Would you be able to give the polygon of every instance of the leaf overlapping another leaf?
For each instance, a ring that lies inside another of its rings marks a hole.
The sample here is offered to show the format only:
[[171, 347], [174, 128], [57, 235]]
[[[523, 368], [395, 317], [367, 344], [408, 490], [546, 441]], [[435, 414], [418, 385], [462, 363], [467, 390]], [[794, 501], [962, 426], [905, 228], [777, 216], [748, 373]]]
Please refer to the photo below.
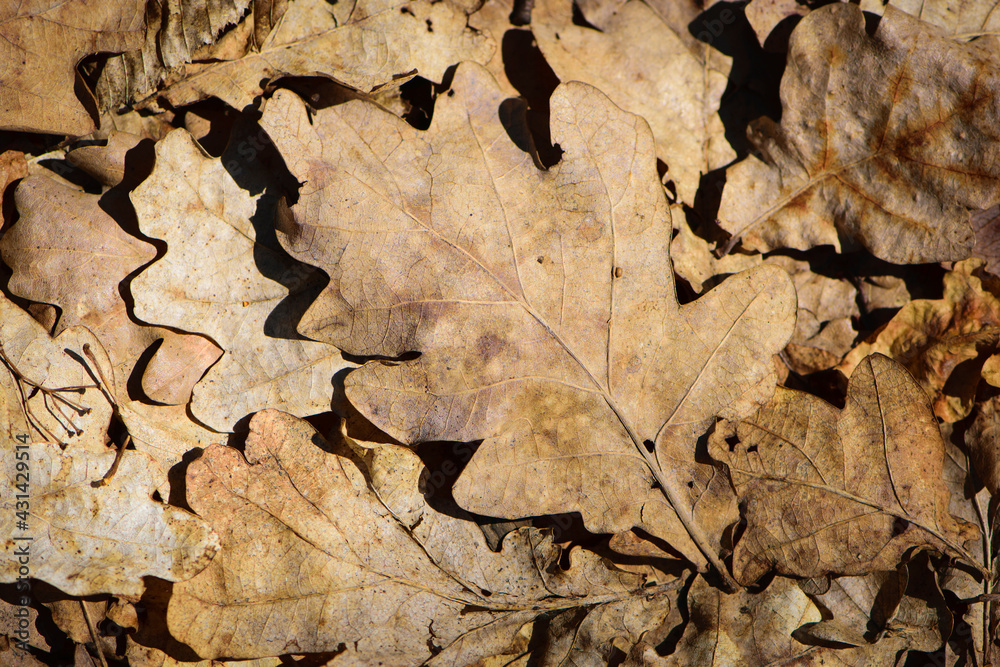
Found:
[[[395, 356], [414, 349], [423, 356], [406, 364], [369, 363], [346, 378], [348, 398], [375, 424], [403, 442], [485, 439], [455, 487], [456, 498], [469, 510], [510, 518], [578, 510], [591, 531], [620, 532], [640, 524], [697, 563], [714, 562], [721, 572], [718, 539], [735, 514], [728, 485], [713, 467], [694, 462], [694, 441], [717, 413], [746, 414], [774, 390], [770, 356], [786, 343], [793, 326], [796, 297], [785, 273], [769, 267], [738, 275], [688, 307], [677, 304], [669, 261], [670, 222], [667, 204], [655, 172], [652, 137], [644, 121], [617, 108], [597, 90], [582, 84], [563, 85], [552, 97], [552, 135], [564, 152], [561, 163], [541, 172], [497, 117], [504, 95], [481, 67], [461, 65], [426, 135], [366, 102], [352, 102], [309, 118], [301, 102], [285, 92], [274, 96], [261, 121], [303, 186], [284, 244], [301, 260], [323, 267], [331, 282], [303, 318], [301, 331], [353, 354]], [[525, 136], [516, 125], [508, 130], [515, 139]]]
[[914, 547], [936, 548], [975, 566], [978, 561], [965, 550], [965, 541], [976, 538], [977, 528], [947, 513], [949, 493], [942, 478], [945, 446], [922, 389], [901, 366], [881, 354], [872, 354], [859, 364], [849, 383], [846, 407], [841, 411], [813, 395], [778, 387], [773, 399], [754, 416], [737, 423], [735, 439], [720, 432], [709, 445], [712, 456], [727, 463], [747, 521], [747, 530], [734, 552], [734, 574], [741, 583], [752, 584], [773, 568], [784, 575], [815, 577], [829, 573], [858, 574], [894, 567], [906, 551]]
[[[978, 45], [957, 43], [889, 5], [874, 35], [868, 36], [862, 11], [852, 4], [836, 3], [812, 12], [799, 23], [790, 40], [787, 69], [781, 83], [782, 117], [780, 126], [765, 118], [754, 124], [750, 138], [760, 152], [729, 168], [719, 215], [722, 226], [747, 248], [765, 251], [781, 247], [806, 249], [823, 244], [859, 243], [876, 256], [895, 263], [917, 263], [968, 258], [973, 242], [969, 209], [986, 209], [1000, 200], [1000, 127], [997, 110], [1000, 93], [1000, 70], [991, 51]], [[946, 72], [945, 78], [927, 77], [923, 72]]]

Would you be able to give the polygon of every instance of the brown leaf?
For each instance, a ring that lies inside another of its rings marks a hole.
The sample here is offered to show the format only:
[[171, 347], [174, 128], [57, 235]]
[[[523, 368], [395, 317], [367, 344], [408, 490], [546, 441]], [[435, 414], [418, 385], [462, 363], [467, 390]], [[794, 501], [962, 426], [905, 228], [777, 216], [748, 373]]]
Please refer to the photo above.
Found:
[[461, 60], [487, 61], [496, 46], [488, 35], [476, 33], [467, 27], [465, 10], [454, 2], [357, 0], [331, 5], [320, 0], [290, 3], [282, 20], [258, 50], [234, 61], [187, 65], [181, 76], [172, 81], [158, 95], [174, 106], [187, 104], [209, 96], [218, 97], [237, 109], [245, 108], [262, 90], [260, 81], [285, 75], [321, 75], [358, 90], [368, 92], [418, 72], [426, 78], [440, 82], [448, 67]]
[[640, 661], [634, 663], [666, 667], [727, 667], [733, 665], [849, 665], [860, 664], [889, 667], [895, 664], [893, 653], [862, 664], [858, 659], [864, 657], [856, 649], [838, 650], [802, 644], [793, 637], [793, 632], [803, 625], [821, 620], [820, 611], [791, 579], [776, 579], [761, 593], [751, 593], [743, 589], [729, 596], [711, 587], [699, 576], [688, 593], [689, 622], [673, 654], [664, 659], [657, 656], [654, 646], [647, 647]]
[[976, 528], [948, 514], [948, 490], [941, 478], [945, 446], [922, 389], [902, 367], [881, 354], [873, 354], [860, 363], [850, 379], [845, 407], [842, 412], [820, 399], [804, 393], [778, 387], [771, 402], [750, 418], [737, 423], [735, 437], [719, 433], [709, 444], [710, 455], [728, 463], [748, 526], [734, 553], [734, 571], [739, 582], [752, 583], [772, 569], [790, 576], [814, 577], [829, 573], [858, 574], [894, 567], [904, 552], [913, 547], [931, 547], [954, 555], [976, 567], [976, 563], [963, 544], [976, 536]]
[[552, 98], [552, 137], [564, 150], [562, 161], [549, 171], [538, 171], [529, 155], [511, 141], [496, 114], [504, 95], [481, 67], [464, 64], [457, 70], [450, 94], [439, 99], [430, 130], [420, 135], [397, 118], [359, 100], [309, 116], [297, 97], [278, 92], [261, 121], [304, 186], [284, 242], [298, 258], [323, 267], [331, 282], [303, 318], [300, 330], [354, 354], [393, 356], [417, 349], [423, 356], [405, 364], [370, 363], [346, 378], [347, 395], [366, 417], [400, 442], [485, 439], [456, 485], [455, 497], [469, 511], [510, 518], [580, 510], [591, 531], [615, 533], [640, 524], [697, 563], [716, 562], [722, 530], [735, 517], [729, 486], [715, 468], [694, 462], [694, 442], [717, 413], [746, 414], [773, 391], [771, 355], [782, 347], [791, 332], [795, 300], [786, 274], [770, 267], [737, 275], [691, 305], [677, 305], [669, 262], [670, 223], [667, 204], [655, 172], [652, 137], [646, 124], [583, 83], [560, 87]]
[[1000, 333], [1000, 301], [983, 286], [981, 278], [982, 261], [968, 260], [957, 264], [944, 278], [944, 294], [942, 300], [917, 299], [906, 304], [872, 341], [860, 344], [848, 354], [839, 368], [847, 376], [869, 354], [877, 352], [891, 357], [904, 366], [920, 383], [933, 403], [935, 414], [946, 422], [955, 422], [967, 416], [971, 410], [981, 369], [986, 356], [995, 349]]
[[898, 655], [900, 651], [934, 652], [940, 648], [953, 627], [953, 618], [926, 557], [921, 556], [907, 565], [901, 565], [895, 570], [874, 572], [861, 576], [850, 576], [835, 578], [826, 592], [811, 597], [829, 616], [817, 623], [807, 625], [800, 629], [800, 639], [819, 643], [828, 642], [864, 648], [871, 654]]
[[[415, 454], [398, 445], [364, 449], [362, 463], [343, 436], [329, 444], [306, 422], [269, 409], [253, 416], [244, 457], [232, 447], [212, 447], [188, 468], [189, 503], [211, 522], [222, 538], [223, 550], [201, 575], [174, 588], [167, 614], [171, 633], [203, 656], [246, 657], [343, 650], [341, 658], [367, 664], [422, 664], [471, 664], [481, 657], [504, 653], [521, 627], [542, 614], [570, 613], [591, 620], [583, 648], [608, 653], [624, 618], [640, 614], [640, 628], [671, 608], [671, 585], [643, 589], [641, 577], [610, 569], [589, 552], [573, 550], [568, 571], [558, 568], [559, 550], [533, 528], [508, 534], [500, 554], [489, 550], [477, 525], [434, 511], [420, 491], [427, 472]], [[571, 624], [567, 647], [579, 645]]]
[[1000, 493], [1000, 427], [1000, 397], [994, 397], [977, 404], [974, 418], [965, 434], [965, 440], [974, 469], [979, 478], [993, 495]]
[[[614, 14], [605, 17], [598, 30], [575, 24], [573, 3], [568, 0], [536, 0], [531, 16], [531, 28], [546, 59], [561, 80], [586, 82], [598, 88], [624, 109], [641, 116], [649, 122], [656, 141], [656, 152], [669, 166], [668, 176], [677, 185], [677, 193], [684, 202], [693, 203], [701, 175], [734, 160], [735, 154], [724, 136], [724, 129], [718, 113], [732, 60], [714, 48], [690, 38], [687, 25], [677, 26], [670, 16], [658, 12], [659, 7], [635, 0], [620, 5]], [[729, 15], [736, 17], [732, 9], [726, 9]]]
[[[185, 130], [176, 130], [156, 145], [157, 160], [153, 173], [131, 194], [142, 233], [167, 241], [167, 253], [131, 281], [137, 317], [148, 322], [207, 335], [226, 352], [195, 386], [190, 409], [201, 422], [218, 431], [230, 431], [243, 416], [269, 406], [305, 415], [328, 411], [333, 391], [330, 380], [336, 371], [349, 366], [334, 347], [300, 338], [284, 318], [272, 316], [277, 306], [290, 297], [306, 298], [318, 279], [318, 270], [296, 263], [279, 247], [258, 241], [254, 220], [271, 220], [274, 203], [240, 189], [219, 160], [206, 157]], [[152, 366], [166, 378], [174, 365], [158, 362]]]
[[276, 22], [281, 18], [287, 5], [287, 0], [205, 0], [178, 2], [174, 0], [156, 0], [146, 4], [146, 38], [141, 48], [109, 58], [102, 66], [97, 84], [97, 92], [102, 111], [116, 111], [152, 93], [163, 80], [177, 75], [183, 65], [194, 62], [229, 61], [243, 57], [252, 49], [259, 50]]
[[[855, 5], [835, 3], [809, 13], [793, 32], [789, 47], [789, 63], [781, 84], [782, 118], [780, 126], [764, 119], [755, 125], [750, 137], [760, 153], [727, 170], [727, 181], [719, 213], [722, 226], [746, 247], [764, 251], [782, 247], [805, 249], [828, 243], [839, 249], [843, 241], [854, 240], [880, 258], [900, 264], [962, 259], [970, 255], [972, 240], [968, 208], [987, 208], [1000, 199], [1000, 126], [993, 111], [1000, 88], [1000, 76], [991, 52], [974, 44], [960, 44], [938, 35], [932, 28], [889, 6], [873, 36], [866, 34], [863, 14]], [[924, 72], [946, 72], [944, 80]]]
[[144, 385], [150, 389], [149, 397], [164, 403], [186, 404], [196, 381], [221, 356], [221, 350], [203, 337], [180, 334], [166, 329], [138, 324], [131, 319], [120, 286], [128, 275], [156, 256], [153, 246], [128, 234], [102, 209], [100, 197], [71, 189], [43, 176], [33, 176], [23, 180], [17, 189], [15, 199], [21, 216], [17, 223], [5, 233], [0, 243], [3, 259], [14, 270], [9, 286], [13, 293], [28, 299], [57, 305], [62, 312], [54, 333], [79, 325], [85, 326], [96, 335], [111, 358], [117, 377], [123, 381], [128, 379], [138, 359], [149, 346], [161, 338], [164, 342], [157, 352], [158, 359]]
[[96, 126], [83, 104], [77, 99], [74, 89], [77, 63], [87, 55], [102, 52], [119, 52], [135, 48], [141, 43], [143, 31], [143, 2], [139, 0], [70, 0], [54, 3], [43, 0], [29, 0], [24, 2], [4, 3], [0, 9], [0, 94], [0, 128], [34, 132], [77, 135], [89, 134]]

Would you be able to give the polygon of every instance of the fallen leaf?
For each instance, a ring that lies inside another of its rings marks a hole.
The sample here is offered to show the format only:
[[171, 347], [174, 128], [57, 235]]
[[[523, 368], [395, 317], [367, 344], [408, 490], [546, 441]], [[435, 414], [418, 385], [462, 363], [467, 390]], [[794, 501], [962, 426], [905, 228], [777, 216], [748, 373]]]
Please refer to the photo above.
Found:
[[727, 463], [748, 525], [734, 552], [734, 574], [739, 582], [751, 584], [772, 569], [789, 576], [816, 577], [829, 573], [860, 574], [893, 567], [908, 549], [928, 547], [944, 551], [976, 567], [977, 560], [963, 546], [979, 531], [948, 513], [948, 490], [941, 478], [945, 446], [922, 389], [901, 366], [879, 353], [863, 359], [850, 378], [845, 408], [840, 411], [816, 396], [779, 387], [772, 400], [754, 416], [737, 423], [734, 436], [721, 431], [708, 443], [711, 456]]
[[45, 441], [102, 453], [106, 450], [107, 432], [112, 413], [112, 406], [98, 386], [82, 353], [82, 345], [89, 343], [100, 344], [91, 333], [81, 328], [68, 329], [53, 339], [36, 320], [5, 297], [0, 297], [0, 402], [0, 427], [7, 443]]
[[994, 350], [1000, 335], [1000, 301], [982, 285], [980, 259], [960, 262], [944, 277], [944, 294], [942, 299], [918, 299], [908, 302], [877, 335], [872, 341], [863, 343], [854, 348], [839, 367], [846, 377], [869, 354], [877, 352], [891, 357], [904, 366], [920, 383], [933, 403], [934, 413], [946, 422], [960, 421], [971, 411], [981, 369], [987, 355]]
[[140, 48], [109, 58], [102, 64], [96, 90], [102, 112], [114, 112], [150, 95], [163, 80], [180, 75], [185, 64], [196, 62], [229, 61], [244, 57], [247, 53], [263, 44], [274, 25], [281, 19], [287, 6], [287, 0], [206, 0], [180, 2], [169, 0], [158, 0], [147, 4], [145, 41]]
[[299, 265], [280, 249], [258, 241], [255, 227], [271, 213], [260, 197], [241, 190], [219, 161], [205, 156], [185, 130], [176, 130], [157, 144], [154, 172], [131, 194], [142, 233], [167, 241], [167, 253], [140, 273], [131, 283], [136, 315], [144, 321], [208, 336], [226, 352], [195, 386], [190, 407], [195, 417], [216, 431], [229, 431], [246, 415], [269, 406], [305, 415], [328, 411], [332, 396], [332, 375], [348, 365], [337, 350], [325, 344], [300, 339], [288, 323], [271, 315], [282, 301], [300, 294], [316, 282], [316, 270]]
[[1000, 492], [1000, 427], [1000, 397], [994, 397], [977, 404], [973, 420], [965, 434], [965, 440], [973, 467], [977, 476], [994, 496]]
[[84, 136], [96, 128], [85, 106], [77, 98], [74, 85], [78, 78], [75, 67], [86, 55], [102, 52], [119, 52], [135, 48], [142, 42], [144, 12], [142, 0], [69, 0], [54, 3], [46, 0], [28, 0], [24, 2], [6, 3], [0, 9], [0, 109], [0, 129]]
[[166, 329], [141, 325], [131, 320], [121, 289], [126, 277], [154, 258], [156, 253], [153, 246], [128, 234], [103, 210], [99, 196], [75, 191], [43, 176], [33, 176], [23, 180], [14, 195], [21, 219], [0, 239], [0, 254], [13, 271], [9, 286], [13, 293], [25, 298], [58, 306], [62, 310], [54, 334], [77, 325], [84, 325], [99, 339], [111, 358], [118, 378], [127, 380], [141, 355], [156, 341], [163, 340], [144, 386], [150, 389], [149, 398], [166, 403], [182, 404], [188, 402], [193, 385], [222, 352], [204, 337], [180, 334]]
[[840, 650], [802, 644], [792, 635], [799, 627], [821, 620], [820, 611], [791, 579], [776, 579], [761, 593], [751, 593], [743, 589], [729, 596], [711, 587], [699, 576], [688, 593], [689, 622], [672, 655], [658, 659], [654, 646], [647, 647], [642, 657], [646, 660], [635, 663], [669, 667], [727, 667], [733, 665], [769, 665], [790, 664], [817, 665], [860, 664], [889, 667], [895, 664], [895, 654], [871, 655], [869, 660], [861, 662], [866, 656], [856, 649]]
[[62, 451], [48, 443], [33, 443], [16, 448], [12, 443], [2, 449], [2, 466], [7, 478], [14, 481], [18, 463], [24, 463], [28, 498], [20, 504], [10, 493], [2, 501], [3, 514], [0, 521], [5, 539], [5, 557], [0, 568], [0, 581], [13, 584], [18, 578], [19, 554], [27, 553], [32, 578], [47, 582], [71, 595], [117, 594], [138, 596], [143, 590], [142, 576], [153, 576], [176, 582], [192, 577], [206, 566], [218, 549], [218, 539], [205, 522], [186, 511], [166, 505], [152, 497], [166, 475], [150, 457], [134, 450], [124, 451], [117, 473], [104, 486], [92, 487], [110, 468], [116, 452]]
[[799, 629], [799, 637], [804, 640], [840, 644], [868, 649], [867, 653], [896, 656], [905, 651], [933, 652], [940, 648], [951, 631], [953, 620], [926, 557], [922, 557], [893, 571], [879, 571], [860, 576], [848, 576], [835, 578], [826, 592], [811, 597], [830, 617]]
[[889, 6], [937, 27], [952, 39], [965, 41], [986, 37], [995, 37], [1000, 27], [1000, 18], [996, 11], [996, 3], [991, 0], [960, 0], [956, 2], [947, 2], [940, 0], [894, 0], [890, 3], [879, 0], [860, 0], [858, 5], [863, 11], [882, 16]]
[[[894, 263], [916, 263], [962, 259], [969, 256], [973, 242], [968, 209], [985, 209], [1000, 200], [1000, 149], [993, 139], [1000, 131], [993, 109], [1000, 86], [1000, 74], [990, 52], [974, 43], [961, 44], [938, 35], [932, 28], [889, 6], [874, 35], [868, 36], [862, 11], [849, 3], [834, 3], [807, 14], [791, 35], [786, 72], [781, 82], [782, 124], [763, 119], [754, 125], [750, 137], [760, 153], [728, 169], [719, 215], [721, 225], [746, 247], [762, 251], [783, 247], [806, 249], [826, 243], [840, 249], [844, 240], [859, 243], [876, 256]], [[947, 86], [937, 76], [924, 76], [922, 72], [946, 72]]]
[[355, 89], [368, 92], [418, 72], [426, 78], [440, 82], [448, 67], [461, 60], [487, 61], [496, 47], [491, 38], [468, 29], [466, 13], [457, 2], [357, 0], [331, 5], [320, 0], [290, 3], [283, 18], [259, 49], [235, 61], [185, 65], [184, 73], [156, 95], [176, 107], [210, 96], [218, 97], [236, 109], [243, 109], [262, 91], [261, 81], [284, 75], [322, 75]]
[[300, 331], [357, 355], [396, 356], [415, 349], [422, 357], [406, 364], [370, 363], [346, 377], [347, 396], [368, 419], [400, 442], [485, 440], [458, 481], [454, 495], [468, 511], [510, 518], [580, 510], [590, 531], [616, 533], [640, 524], [696, 563], [719, 562], [717, 541], [735, 514], [728, 484], [715, 468], [694, 462], [694, 442], [718, 413], [747, 414], [773, 390], [771, 357], [791, 334], [795, 299], [786, 274], [770, 267], [737, 275], [691, 305], [678, 306], [669, 263], [670, 213], [655, 171], [652, 137], [645, 123], [585, 84], [564, 84], [551, 99], [552, 137], [565, 151], [559, 165], [539, 172], [529, 155], [511, 141], [496, 114], [504, 95], [482, 67], [464, 64], [456, 72], [449, 95], [439, 99], [429, 131], [419, 134], [397, 118], [359, 100], [326, 110], [309, 119], [301, 100], [280, 91], [268, 104], [261, 122], [304, 187], [283, 242], [298, 259], [323, 267], [331, 281], [301, 320]]
[[504, 651], [521, 627], [542, 614], [558, 615], [566, 609], [591, 617], [602, 640], [584, 647], [596, 651], [618, 633], [610, 618], [648, 609], [643, 619], [668, 613], [672, 586], [643, 588], [641, 577], [607, 568], [592, 554], [575, 550], [568, 571], [555, 566], [560, 551], [534, 529], [522, 529], [506, 537], [501, 553], [491, 552], [476, 525], [437, 512], [424, 501], [418, 485], [425, 471], [416, 456], [401, 446], [386, 445], [366, 452], [367, 462], [362, 464], [343, 438], [328, 444], [307, 422], [269, 409], [253, 416], [244, 458], [235, 448], [212, 446], [188, 468], [188, 501], [221, 534], [222, 550], [202, 574], [174, 587], [167, 616], [171, 633], [203, 656], [247, 657], [342, 650], [341, 658], [360, 663], [423, 664], [466, 664]]
[[724, 137], [724, 129], [718, 113], [732, 60], [707, 44], [696, 41], [689, 36], [685, 24], [681, 35], [670, 18], [657, 12], [657, 7], [635, 0], [619, 5], [615, 13], [605, 17], [598, 30], [575, 24], [573, 3], [568, 0], [537, 0], [531, 15], [531, 28], [546, 59], [562, 81], [576, 80], [594, 85], [624, 109], [641, 116], [649, 122], [656, 141], [656, 152], [668, 165], [668, 176], [674, 181], [680, 200], [692, 204], [702, 175], [733, 160], [737, 156]]

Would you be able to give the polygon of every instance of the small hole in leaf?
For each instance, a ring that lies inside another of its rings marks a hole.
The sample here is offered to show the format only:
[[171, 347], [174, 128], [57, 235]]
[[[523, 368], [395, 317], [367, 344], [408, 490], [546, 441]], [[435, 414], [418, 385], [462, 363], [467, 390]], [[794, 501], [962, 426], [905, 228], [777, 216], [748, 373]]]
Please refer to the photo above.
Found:
[[481, 591], [480, 591], [483, 596], [488, 597], [492, 595], [492, 592], [486, 589], [481, 589]]
[[453, 97], [455, 93], [456, 92], [452, 89], [447, 91], [447, 96], [449, 97]]
[[757, 452], [758, 450], [758, 446], [756, 445], [752, 445], [748, 446], [746, 451], [749, 453]]
[[651, 485], [651, 490], [662, 490], [662, 488], [659, 482], [655, 480], [654, 479]]
[[648, 439], [643, 442], [646, 449], [649, 453], [653, 453], [654, 451], [655, 445], [653, 441]]
[[728, 446], [729, 452], [734, 452], [736, 446], [740, 441], [737, 435], [730, 435], [725, 438], [725, 441]]
[[692, 481], [688, 481], [687, 484], [688, 488], [693, 489], [694, 486], [694, 482]]

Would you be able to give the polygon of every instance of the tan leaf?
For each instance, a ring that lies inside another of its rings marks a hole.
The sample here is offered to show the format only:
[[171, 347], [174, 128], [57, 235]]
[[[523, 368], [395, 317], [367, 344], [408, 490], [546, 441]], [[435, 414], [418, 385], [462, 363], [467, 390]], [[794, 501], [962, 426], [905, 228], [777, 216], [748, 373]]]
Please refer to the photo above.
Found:
[[437, 512], [425, 500], [418, 484], [426, 473], [415, 454], [397, 445], [365, 450], [366, 462], [361, 462], [342, 437], [329, 444], [305, 421], [268, 409], [252, 417], [245, 458], [235, 449], [215, 445], [188, 467], [188, 501], [221, 534], [223, 549], [202, 574], [174, 587], [168, 611], [170, 632], [202, 656], [245, 657], [346, 650], [340, 657], [361, 664], [423, 664], [466, 664], [504, 651], [522, 626], [542, 614], [572, 613], [594, 618], [604, 638], [590, 649], [610, 651], [609, 641], [617, 634], [602, 615], [626, 615], [648, 606], [647, 617], [669, 611], [672, 585], [643, 588], [641, 577], [610, 569], [589, 552], [574, 550], [568, 571], [556, 567], [560, 551], [534, 529], [522, 529], [507, 536], [500, 554], [489, 550], [478, 526]]
[[601, 31], [575, 24], [571, 0], [536, 0], [531, 16], [531, 28], [547, 61], [562, 81], [576, 80], [594, 85], [625, 110], [638, 114], [649, 122], [656, 141], [656, 152], [668, 165], [668, 176], [675, 182], [680, 200], [692, 204], [702, 174], [730, 162], [736, 155], [724, 137], [724, 129], [718, 112], [732, 60], [708, 45], [691, 39], [686, 23], [680, 28], [658, 9], [669, 10], [672, 3], [662, 3], [663, 8], [636, 0], [624, 3], [600, 25]]
[[496, 113], [504, 96], [483, 68], [465, 64], [457, 70], [450, 94], [438, 100], [431, 129], [422, 134], [369, 104], [354, 101], [309, 117], [299, 99], [279, 91], [266, 109], [261, 123], [284, 154], [290, 170], [304, 184], [285, 243], [297, 257], [327, 270], [331, 282], [303, 318], [300, 330], [354, 354], [394, 356], [417, 349], [423, 356], [406, 364], [370, 363], [346, 378], [347, 395], [364, 415], [400, 442], [485, 440], [455, 487], [456, 498], [470, 511], [511, 518], [578, 510], [591, 531], [615, 533], [641, 524], [696, 563], [719, 562], [717, 540], [734, 515], [729, 483], [712, 467], [694, 462], [694, 441], [717, 413], [748, 414], [773, 391], [771, 355], [782, 347], [792, 330], [795, 298], [786, 274], [772, 267], [737, 275], [694, 303], [678, 307], [669, 263], [670, 215], [655, 170], [652, 137], [645, 123], [585, 84], [563, 85], [551, 99], [552, 135], [565, 154], [550, 171], [538, 171], [529, 155], [511, 142]]
[[2, 533], [5, 537], [5, 557], [0, 568], [0, 581], [13, 584], [19, 576], [19, 553], [28, 552], [30, 576], [53, 585], [71, 595], [113, 594], [140, 595], [144, 588], [142, 577], [155, 576], [172, 582], [190, 578], [205, 567], [218, 549], [218, 538], [203, 520], [185, 511], [151, 498], [166, 476], [152, 458], [137, 451], [125, 451], [116, 474], [105, 486], [91, 486], [106, 474], [115, 457], [115, 452], [62, 451], [48, 443], [34, 443], [15, 449], [14, 443], [4, 446], [2, 464], [6, 477], [14, 481], [18, 463], [26, 463], [29, 476], [25, 525], [16, 515], [18, 501], [9, 493], [2, 501]]
[[96, 127], [84, 105], [77, 98], [74, 89], [77, 63], [87, 55], [102, 52], [119, 52], [135, 48], [141, 43], [144, 24], [143, 2], [139, 0], [70, 0], [55, 3], [44, 0], [29, 0], [24, 2], [3, 3], [0, 10], [0, 128], [33, 132], [78, 135], [89, 134]]
[[102, 111], [115, 111], [149, 95], [164, 80], [177, 75], [179, 68], [190, 62], [228, 61], [240, 58], [264, 42], [276, 22], [282, 17], [288, 0], [200, 0], [196, 1], [156, 0], [146, 4], [146, 39], [140, 48], [109, 58], [102, 66], [96, 88]]
[[[994, 108], [1000, 88], [1000, 76], [990, 51], [973, 43], [964, 45], [939, 36], [932, 28], [889, 6], [872, 37], [866, 32], [863, 14], [854, 4], [835, 3], [807, 14], [791, 35], [787, 66], [781, 85], [782, 117], [780, 126], [766, 119], [754, 124], [751, 139], [762, 157], [751, 157], [729, 169], [719, 215], [722, 226], [746, 247], [763, 251], [781, 247], [804, 249], [827, 243], [840, 249], [842, 241], [858, 242], [879, 258], [899, 264], [962, 259], [970, 255], [972, 240], [968, 208], [987, 208], [1000, 199], [1000, 144], [992, 140], [1000, 131]], [[946, 72], [947, 86], [923, 72]]]
[[101, 207], [101, 197], [73, 190], [43, 176], [34, 176], [23, 180], [17, 189], [15, 200], [21, 215], [17, 223], [5, 233], [0, 243], [0, 253], [14, 272], [9, 284], [11, 292], [24, 298], [57, 305], [62, 313], [55, 330], [57, 334], [69, 327], [83, 325], [96, 335], [111, 358], [118, 378], [123, 381], [128, 379], [140, 355], [157, 340], [164, 339], [156, 355], [163, 360], [154, 365], [148, 385], [152, 391], [150, 398], [166, 403], [187, 403], [194, 384], [222, 352], [204, 337], [180, 334], [166, 329], [141, 325], [131, 319], [119, 287], [128, 275], [156, 256], [153, 246], [128, 234]]
[[1000, 15], [997, 11], [997, 3], [993, 0], [894, 0], [890, 3], [879, 0], [861, 0], [858, 5], [862, 10], [881, 16], [891, 5], [894, 10], [899, 10], [941, 29], [942, 33], [956, 40], [970, 40], [985, 37], [995, 37], [1000, 29]]
[[820, 611], [791, 579], [776, 579], [762, 592], [754, 594], [743, 590], [727, 595], [711, 587], [699, 576], [688, 593], [689, 622], [673, 654], [660, 659], [651, 645], [646, 649], [643, 663], [659, 667], [721, 667], [735, 665], [813, 664], [835, 664], [835, 652], [820, 647], [804, 645], [794, 639], [792, 633], [802, 625], [821, 620]]
[[261, 81], [284, 75], [322, 75], [353, 88], [367, 92], [419, 72], [425, 78], [440, 81], [448, 67], [461, 60], [488, 61], [495, 47], [491, 37], [468, 29], [466, 12], [450, 0], [444, 2], [384, 0], [357, 0], [331, 5], [321, 0], [291, 3], [282, 20], [258, 50], [234, 61], [187, 65], [183, 74], [157, 95], [176, 107], [210, 96], [218, 97], [237, 109], [245, 108], [261, 90]]
[[84, 344], [101, 345], [91, 333], [81, 328], [67, 329], [55, 339], [29, 314], [4, 297], [0, 296], [0, 387], [2, 442], [44, 441], [77, 447], [103, 453], [112, 412], [112, 406], [97, 385], [82, 351]]
[[845, 407], [842, 412], [815, 396], [778, 387], [771, 402], [754, 416], [738, 423], [735, 436], [713, 438], [708, 448], [712, 456], [728, 463], [748, 526], [734, 553], [734, 572], [739, 581], [750, 584], [772, 569], [790, 576], [814, 577], [829, 573], [858, 574], [894, 567], [904, 552], [913, 547], [929, 547], [947, 552], [977, 566], [963, 544], [977, 535], [976, 528], [948, 514], [948, 490], [941, 478], [945, 446], [922, 389], [904, 369], [884, 355], [873, 354], [860, 363], [850, 379]]
[[332, 393], [331, 378], [336, 371], [348, 366], [334, 347], [300, 338], [286, 321], [268, 321], [277, 305], [291, 295], [296, 296], [316, 282], [317, 270], [296, 264], [283, 250], [258, 243], [253, 221], [274, 213], [260, 197], [240, 189], [218, 160], [206, 157], [186, 131], [177, 129], [156, 145], [157, 162], [153, 172], [132, 194], [142, 233], [167, 241], [167, 253], [131, 281], [136, 314], [141, 320], [207, 335], [226, 352], [194, 388], [191, 409], [196, 418], [217, 431], [228, 431], [247, 414], [266, 407], [281, 408], [302, 416], [329, 410]]
[[[775, 39], [782, 39], [787, 40], [788, 33], [783, 29], [792, 21], [796, 21], [809, 12], [810, 8], [806, 4], [801, 4], [796, 0], [753, 0], [745, 6], [746, 18], [754, 30], [761, 45], [770, 48]], [[779, 25], [783, 28], [775, 33], [775, 30]], [[773, 33], [775, 37], [770, 37]]]
[[916, 299], [906, 304], [872, 341], [860, 344], [848, 354], [839, 368], [846, 375], [850, 375], [854, 369], [867, 355], [877, 352], [891, 357], [903, 365], [920, 383], [933, 403], [935, 414], [946, 422], [955, 422], [967, 416], [971, 410], [982, 366], [987, 355], [994, 350], [1000, 335], [1000, 301], [982, 285], [981, 260], [968, 260], [957, 264], [944, 278], [944, 294], [942, 299]]
[[836, 577], [826, 592], [811, 597], [830, 617], [800, 629], [800, 639], [821, 642], [830, 642], [869, 649], [869, 653], [896, 655], [901, 651], [933, 652], [940, 648], [952, 629], [953, 618], [926, 557], [921, 556], [907, 565], [901, 565], [895, 570], [874, 572], [861, 576]]

